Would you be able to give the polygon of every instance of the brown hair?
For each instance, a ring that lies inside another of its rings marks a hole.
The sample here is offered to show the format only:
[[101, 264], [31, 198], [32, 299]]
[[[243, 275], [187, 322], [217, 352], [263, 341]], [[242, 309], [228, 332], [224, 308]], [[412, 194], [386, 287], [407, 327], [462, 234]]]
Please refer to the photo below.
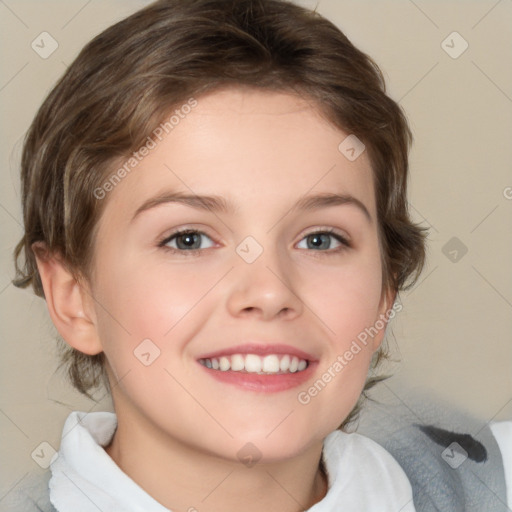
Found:
[[[59, 254], [78, 278], [90, 275], [95, 229], [105, 201], [98, 200], [94, 192], [112, 172], [113, 166], [142, 146], [149, 135], [171, 110], [204, 93], [231, 85], [294, 93], [314, 101], [325, 117], [336, 126], [358, 137], [366, 146], [374, 173], [384, 289], [403, 290], [415, 283], [422, 269], [425, 257], [425, 230], [409, 220], [407, 197], [408, 152], [412, 137], [401, 108], [386, 95], [383, 77], [376, 64], [352, 44], [336, 26], [315, 12], [282, 0], [160, 0], [108, 28], [86, 45], [41, 106], [28, 132], [24, 145], [21, 168], [23, 212], [25, 233], [15, 250], [16, 272], [15, 286], [25, 287], [31, 284], [38, 296], [44, 295], [32, 244], [42, 240], [51, 254]], [[62, 342], [62, 363], [68, 365], [68, 373], [74, 387], [86, 395], [103, 382], [108, 387], [103, 354], [88, 357]], [[383, 377], [370, 377], [367, 381], [360, 401], [343, 425], [355, 418], [366, 391]], [[373, 357], [371, 372], [387, 353], [382, 347]], [[25, 258], [22, 266], [18, 263], [23, 250]]]

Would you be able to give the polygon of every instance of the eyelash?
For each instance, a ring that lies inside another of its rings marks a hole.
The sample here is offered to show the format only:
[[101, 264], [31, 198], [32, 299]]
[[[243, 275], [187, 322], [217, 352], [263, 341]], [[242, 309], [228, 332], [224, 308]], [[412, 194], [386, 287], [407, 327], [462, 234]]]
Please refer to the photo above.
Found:
[[[186, 257], [191, 256], [199, 256], [201, 252], [208, 249], [193, 249], [189, 250], [177, 249], [167, 246], [168, 243], [179, 236], [187, 234], [197, 234], [204, 235], [211, 239], [206, 233], [198, 230], [184, 228], [186, 229], [180, 229], [175, 231], [158, 242], [158, 246], [164, 250], [175, 254], [179, 254]], [[323, 250], [316, 251], [312, 250], [313, 252], [326, 253], [326, 255], [331, 255], [338, 254], [352, 247], [349, 241], [344, 237], [331, 228], [329, 228], [307, 233], [301, 240], [301, 241], [308, 237], [313, 235], [326, 234], [331, 236], [341, 243], [340, 247], [323, 251]]]

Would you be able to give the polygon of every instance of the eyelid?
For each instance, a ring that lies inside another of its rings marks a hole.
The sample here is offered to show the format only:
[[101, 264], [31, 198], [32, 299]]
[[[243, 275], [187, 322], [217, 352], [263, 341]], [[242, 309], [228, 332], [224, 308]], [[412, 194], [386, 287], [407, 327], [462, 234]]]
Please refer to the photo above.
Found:
[[[193, 233], [207, 236], [211, 241], [215, 242], [214, 237], [208, 234], [206, 230], [195, 227], [187, 226], [174, 229], [171, 233], [160, 238], [157, 244], [159, 247], [163, 247], [173, 239], [183, 234], [192, 232]], [[197, 249], [194, 251], [201, 251], [206, 249]], [[187, 252], [187, 251], [177, 251], [180, 252]], [[189, 253], [193, 251], [188, 251]]]
[[328, 234], [339, 237], [341, 240], [349, 246], [352, 246], [351, 238], [347, 233], [336, 228], [324, 226], [314, 227], [306, 231], [301, 235], [300, 240], [307, 236], [318, 233]]
[[[199, 256], [202, 252], [215, 248], [213, 247], [202, 249], [181, 250], [166, 246], [170, 241], [183, 234], [192, 233], [206, 236], [216, 245], [215, 237], [211, 236], [206, 232], [196, 227], [186, 226], [176, 229], [158, 241], [158, 247], [171, 252], [175, 254], [179, 254], [185, 256]], [[337, 240], [342, 245], [340, 247], [323, 251], [321, 250], [317, 251], [304, 249], [300, 249], [310, 252], [328, 255], [338, 253], [342, 250], [352, 248], [352, 243], [349, 236], [335, 228], [331, 227], [312, 227], [301, 234], [298, 243], [305, 239], [305, 238], [314, 234], [328, 234]]]

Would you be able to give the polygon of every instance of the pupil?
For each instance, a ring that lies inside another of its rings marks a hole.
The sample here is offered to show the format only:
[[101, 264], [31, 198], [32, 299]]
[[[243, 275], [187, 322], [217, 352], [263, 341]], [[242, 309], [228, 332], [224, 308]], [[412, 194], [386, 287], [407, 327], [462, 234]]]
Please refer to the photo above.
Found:
[[193, 233], [185, 233], [187, 234], [183, 234], [178, 238], [177, 243], [178, 241], [177, 245], [180, 245], [179, 242], [181, 240], [185, 243], [183, 244], [186, 248], [190, 248], [195, 245], [194, 244], [194, 237], [197, 237], [197, 234]]
[[[311, 235], [312, 245], [317, 248], [322, 246], [323, 241], [325, 241], [324, 248], [329, 248], [329, 239], [327, 235], [325, 234], [313, 234], [315, 235]], [[321, 237], [326, 237], [326, 239], [322, 240]]]

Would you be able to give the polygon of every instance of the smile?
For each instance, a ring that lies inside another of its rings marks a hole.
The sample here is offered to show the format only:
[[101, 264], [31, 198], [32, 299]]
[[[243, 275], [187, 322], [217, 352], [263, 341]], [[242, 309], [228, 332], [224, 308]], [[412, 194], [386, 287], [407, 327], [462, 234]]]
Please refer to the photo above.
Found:
[[222, 372], [234, 371], [232, 372], [250, 373], [262, 375], [276, 375], [300, 372], [304, 371], [309, 365], [308, 361], [289, 354], [280, 355], [276, 354], [268, 354], [264, 356], [260, 356], [256, 354], [233, 354], [219, 357], [199, 359], [199, 363], [208, 368]]

